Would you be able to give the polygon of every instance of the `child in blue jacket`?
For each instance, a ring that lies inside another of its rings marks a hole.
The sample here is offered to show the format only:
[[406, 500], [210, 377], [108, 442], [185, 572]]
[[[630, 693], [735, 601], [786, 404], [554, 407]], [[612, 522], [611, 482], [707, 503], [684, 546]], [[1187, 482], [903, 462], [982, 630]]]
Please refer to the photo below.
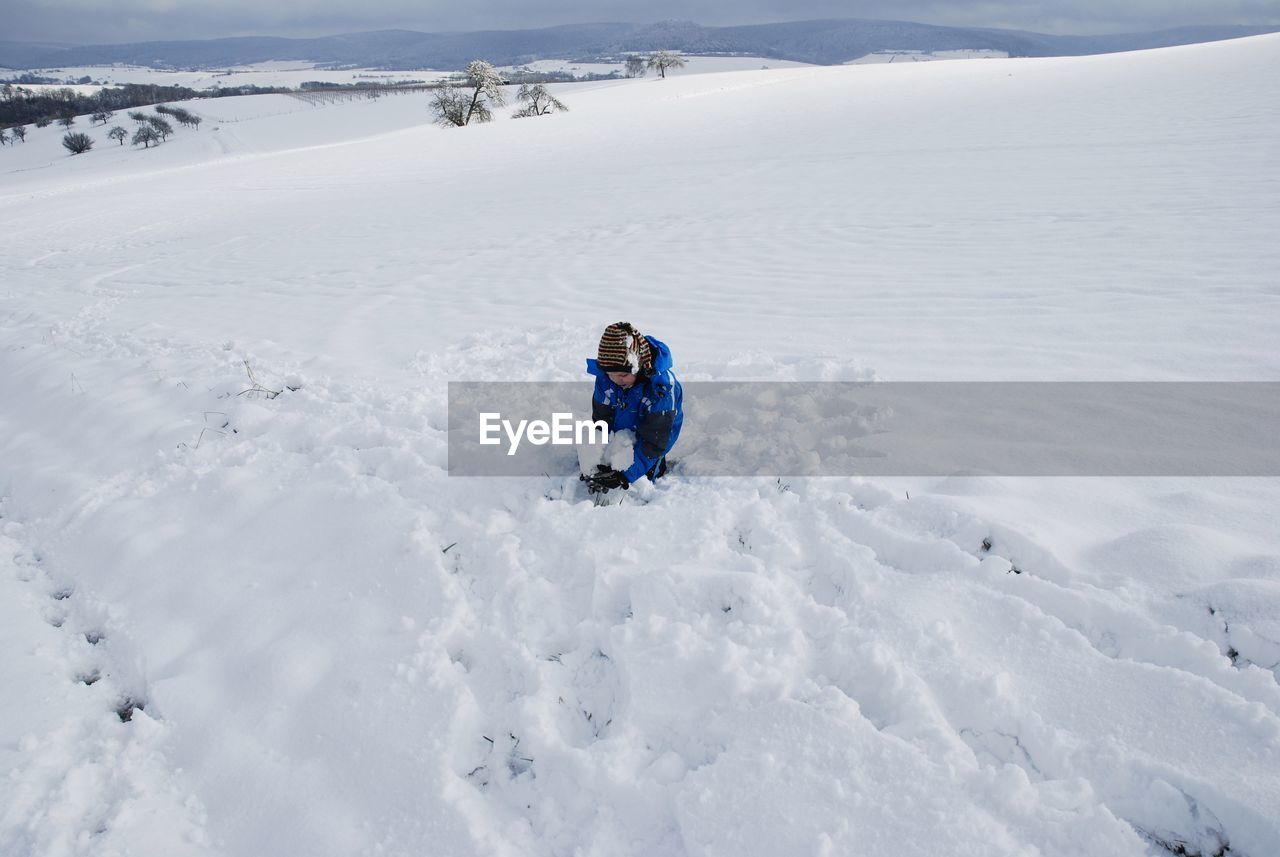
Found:
[[612, 432], [631, 428], [635, 434], [633, 463], [624, 472], [603, 468], [597, 475], [588, 479], [588, 489], [594, 493], [623, 488], [645, 476], [654, 481], [666, 472], [666, 456], [678, 439], [682, 424], [682, 389], [672, 370], [673, 363], [670, 351], [663, 342], [642, 334], [626, 321], [608, 325], [600, 339], [597, 360], [587, 359], [587, 371], [596, 378], [593, 399], [593, 420], [606, 422]]

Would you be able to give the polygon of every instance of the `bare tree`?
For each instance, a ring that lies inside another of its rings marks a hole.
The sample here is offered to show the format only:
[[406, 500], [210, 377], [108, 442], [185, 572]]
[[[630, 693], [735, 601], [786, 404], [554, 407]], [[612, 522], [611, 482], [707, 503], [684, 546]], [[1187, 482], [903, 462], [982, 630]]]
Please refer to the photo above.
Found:
[[114, 115], [113, 111], [100, 110], [92, 114], [91, 119], [91, 124], [100, 123], [105, 125]]
[[57, 120], [57, 124], [69, 128], [75, 123], [75, 116], [63, 116]]
[[543, 84], [525, 84], [520, 87], [517, 96], [517, 100], [525, 104], [513, 114], [513, 118], [520, 118], [544, 115], [555, 110], [563, 112], [568, 110], [567, 106], [552, 95]]
[[123, 145], [123, 141], [128, 135], [126, 129], [120, 126], [115, 126], [109, 130], [107, 136], [112, 139], [116, 139], [121, 146]]
[[155, 130], [160, 136], [163, 141], [167, 141], [167, 136], [175, 132], [172, 125], [166, 120], [159, 116], [147, 116], [147, 124]]
[[486, 122], [492, 119], [492, 107], [506, 104], [501, 87], [506, 83], [491, 64], [482, 60], [474, 60], [467, 65], [467, 79], [465, 88], [452, 83], [441, 86], [434, 94], [431, 107], [436, 116], [437, 123], [447, 127], [468, 125], [472, 122]]
[[46, 127], [52, 123], [51, 117], [43, 116], [36, 119], [34, 123], [37, 128], [42, 128]]
[[25, 142], [26, 130], [24, 126], [17, 126], [10, 129], [14, 140]]
[[185, 109], [180, 107], [169, 107], [165, 105], [156, 105], [156, 112], [169, 115], [181, 124], [185, 125], [192, 115]]
[[73, 155], [80, 154], [89, 150], [93, 147], [93, 140], [87, 134], [75, 132], [70, 132], [65, 134], [62, 140], [62, 145]]
[[0, 128], [0, 145], [4, 145], [9, 143], [9, 137], [8, 133], [6, 129]]
[[685, 66], [685, 62], [681, 54], [676, 51], [667, 51], [663, 50], [652, 54], [648, 59], [647, 63], [648, 67], [658, 70], [660, 77], [665, 78], [666, 69], [681, 68]]
[[647, 71], [646, 59], [642, 56], [637, 54], [631, 54], [627, 56], [625, 63], [625, 75], [629, 78], [644, 77]]
[[444, 84], [436, 89], [432, 96], [431, 107], [436, 123], [446, 127], [466, 125], [466, 109], [470, 99], [466, 93], [458, 86], [451, 84]]
[[161, 141], [161, 136], [149, 123], [140, 125], [136, 130], [131, 141], [134, 146], [140, 143], [144, 143], [144, 148], [149, 148], [154, 143], [158, 145]]
[[128, 113], [129, 118], [136, 122], [145, 123], [149, 121], [149, 115], [141, 111], [132, 111]]

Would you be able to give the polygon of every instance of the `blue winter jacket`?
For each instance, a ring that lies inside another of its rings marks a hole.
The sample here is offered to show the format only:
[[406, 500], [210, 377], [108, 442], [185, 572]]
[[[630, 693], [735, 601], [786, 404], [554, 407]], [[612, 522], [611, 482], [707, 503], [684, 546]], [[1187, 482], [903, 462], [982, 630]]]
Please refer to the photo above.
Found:
[[635, 431], [636, 439], [633, 464], [623, 473], [631, 484], [654, 470], [659, 462], [677, 442], [682, 424], [682, 388], [672, 369], [673, 363], [670, 351], [664, 343], [650, 336], [646, 336], [652, 350], [654, 367], [652, 374], [642, 375], [630, 389], [625, 389], [612, 382], [594, 359], [587, 359], [587, 371], [596, 378], [593, 399], [593, 419], [607, 421], [611, 431], [630, 429]]

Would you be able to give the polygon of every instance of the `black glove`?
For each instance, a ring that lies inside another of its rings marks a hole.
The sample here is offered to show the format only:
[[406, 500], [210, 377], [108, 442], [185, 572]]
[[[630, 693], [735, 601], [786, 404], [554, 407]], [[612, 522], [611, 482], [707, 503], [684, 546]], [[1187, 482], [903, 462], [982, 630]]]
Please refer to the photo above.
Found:
[[630, 484], [624, 473], [610, 468], [605, 465], [598, 465], [596, 474], [587, 479], [589, 493], [603, 493], [616, 488], [629, 489]]

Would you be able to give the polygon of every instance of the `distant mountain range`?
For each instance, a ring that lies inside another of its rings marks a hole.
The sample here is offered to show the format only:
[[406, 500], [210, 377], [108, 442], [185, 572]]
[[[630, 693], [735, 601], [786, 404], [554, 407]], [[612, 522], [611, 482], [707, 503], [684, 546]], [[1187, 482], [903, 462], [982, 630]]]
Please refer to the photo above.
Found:
[[1019, 56], [1084, 55], [1221, 40], [1280, 30], [1277, 26], [1208, 26], [1101, 36], [1057, 36], [1013, 30], [947, 27], [896, 21], [843, 19], [711, 28], [688, 22], [670, 21], [647, 25], [600, 23], [525, 30], [436, 33], [395, 30], [357, 33], [310, 39], [252, 37], [89, 46], [0, 42], [0, 67], [28, 69], [120, 63], [166, 68], [212, 68], [277, 60], [306, 60], [319, 63], [391, 69], [429, 68], [455, 69], [476, 58], [484, 58], [499, 65], [517, 65], [540, 59], [584, 60], [614, 57], [629, 51], [678, 50], [691, 54], [738, 54], [825, 64], [839, 64], [878, 51], [988, 49]]

